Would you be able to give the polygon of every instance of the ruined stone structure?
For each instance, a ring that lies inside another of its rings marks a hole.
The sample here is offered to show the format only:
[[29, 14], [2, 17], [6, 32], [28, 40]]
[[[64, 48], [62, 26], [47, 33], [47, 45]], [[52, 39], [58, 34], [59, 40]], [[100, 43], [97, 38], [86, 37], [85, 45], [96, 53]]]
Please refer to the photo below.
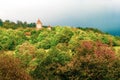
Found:
[[52, 30], [50, 29], [52, 28], [49, 24], [48, 29], [48, 30]]

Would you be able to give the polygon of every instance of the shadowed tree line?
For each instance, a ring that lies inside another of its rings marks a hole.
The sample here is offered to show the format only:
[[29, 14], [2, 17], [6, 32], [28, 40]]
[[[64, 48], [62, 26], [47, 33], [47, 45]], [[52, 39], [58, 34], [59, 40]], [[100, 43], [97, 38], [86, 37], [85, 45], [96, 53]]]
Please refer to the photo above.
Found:
[[23, 28], [28, 28], [26, 27], [32, 28], [36, 26], [36, 23], [32, 22], [33, 23], [29, 23], [25, 22], [27, 21], [23, 22], [19, 20], [16, 22], [15, 22], [8, 20], [2, 21], [4, 20], [0, 19], [0, 27], [6, 28], [10, 28], [15, 29], [22, 27]]

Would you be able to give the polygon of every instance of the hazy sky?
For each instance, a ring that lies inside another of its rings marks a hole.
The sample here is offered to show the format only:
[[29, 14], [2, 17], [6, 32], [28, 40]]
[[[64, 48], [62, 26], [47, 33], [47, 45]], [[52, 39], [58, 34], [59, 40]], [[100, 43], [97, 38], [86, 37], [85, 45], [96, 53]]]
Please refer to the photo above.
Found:
[[18, 20], [30, 22], [36, 22], [37, 19], [40, 18], [44, 25], [64, 25], [73, 26], [96, 27], [103, 30], [108, 30], [106, 29], [113, 30], [113, 29], [117, 31], [120, 26], [120, 0], [0, 0], [0, 18], [4, 20], [8, 19], [14, 21]]

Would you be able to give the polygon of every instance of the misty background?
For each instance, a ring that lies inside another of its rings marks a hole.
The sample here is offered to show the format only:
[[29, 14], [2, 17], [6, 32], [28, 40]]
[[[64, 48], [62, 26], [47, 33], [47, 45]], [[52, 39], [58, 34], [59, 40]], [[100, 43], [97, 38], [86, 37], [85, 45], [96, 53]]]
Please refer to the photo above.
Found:
[[114, 35], [120, 35], [120, 29], [119, 31], [120, 25], [120, 0], [0, 0], [0, 18], [3, 20], [10, 20], [15, 22], [18, 20], [30, 22], [36, 22], [38, 18], [42, 21], [43, 25], [50, 25], [54, 26], [59, 25], [63, 26], [82, 27], [90, 27], [97, 28], [103, 31], [108, 32]]

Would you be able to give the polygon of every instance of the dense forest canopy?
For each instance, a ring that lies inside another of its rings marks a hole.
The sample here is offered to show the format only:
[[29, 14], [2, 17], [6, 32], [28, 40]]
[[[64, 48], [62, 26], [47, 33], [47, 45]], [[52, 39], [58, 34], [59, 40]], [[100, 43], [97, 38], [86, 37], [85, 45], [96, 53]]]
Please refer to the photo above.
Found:
[[33, 23], [30, 23], [19, 21], [16, 23], [8, 20], [4, 21], [3, 22], [0, 18], [0, 80], [119, 80], [120, 78], [120, 37], [113, 36], [109, 34], [107, 34], [97, 29], [91, 28], [85, 28], [79, 27], [79, 28], [63, 26], [55, 26], [50, 30], [49, 30], [45, 27], [40, 30], [36, 30], [35, 25], [37, 24]]

